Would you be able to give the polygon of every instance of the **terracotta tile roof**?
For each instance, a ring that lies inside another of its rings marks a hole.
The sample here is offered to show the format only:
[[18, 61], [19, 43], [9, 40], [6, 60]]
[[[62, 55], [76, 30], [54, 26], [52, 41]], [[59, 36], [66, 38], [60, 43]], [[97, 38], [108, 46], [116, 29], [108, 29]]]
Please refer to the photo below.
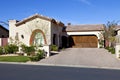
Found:
[[75, 31], [100, 31], [104, 30], [104, 25], [102, 24], [87, 24], [83, 25], [68, 25], [66, 29], [66, 31], [70, 32]]
[[34, 14], [36, 15], [31, 16], [20, 21], [16, 23], [16, 26], [18, 26], [27, 22], [36, 18], [40, 18], [45, 20], [50, 21], [59, 25], [63, 25], [65, 24], [60, 21], [55, 20], [55, 19], [44, 16], [39, 14]]

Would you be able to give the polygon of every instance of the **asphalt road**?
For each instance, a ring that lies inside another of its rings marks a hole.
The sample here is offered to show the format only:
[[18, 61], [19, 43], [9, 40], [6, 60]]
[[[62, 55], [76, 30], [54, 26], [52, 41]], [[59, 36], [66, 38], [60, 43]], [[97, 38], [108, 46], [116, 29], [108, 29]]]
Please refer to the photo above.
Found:
[[0, 64], [0, 80], [120, 80], [120, 70], [111, 70], [101, 69], [85, 68], [80, 68], [64, 67], [59, 67], [41, 66], [23, 65], [7, 64]]

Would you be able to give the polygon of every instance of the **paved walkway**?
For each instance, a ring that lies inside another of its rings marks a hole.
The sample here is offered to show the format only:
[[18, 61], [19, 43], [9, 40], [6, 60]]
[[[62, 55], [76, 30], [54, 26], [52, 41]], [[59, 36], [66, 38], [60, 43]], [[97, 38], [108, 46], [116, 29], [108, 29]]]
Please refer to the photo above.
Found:
[[60, 53], [50, 57], [42, 60], [38, 62], [42, 64], [59, 65], [78, 66], [84, 66], [102, 68], [119, 68], [120, 70], [120, 60], [116, 59], [115, 55], [111, 54], [106, 50], [105, 49], [89, 48], [70, 48], [66, 49], [60, 52]]

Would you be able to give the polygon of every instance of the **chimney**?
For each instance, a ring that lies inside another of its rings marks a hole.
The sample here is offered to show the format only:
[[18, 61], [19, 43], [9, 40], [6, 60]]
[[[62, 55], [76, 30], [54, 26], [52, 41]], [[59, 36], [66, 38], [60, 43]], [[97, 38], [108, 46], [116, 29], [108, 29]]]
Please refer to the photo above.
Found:
[[15, 36], [16, 29], [16, 25], [14, 25], [18, 22], [15, 20], [9, 20], [9, 36], [11, 37]]

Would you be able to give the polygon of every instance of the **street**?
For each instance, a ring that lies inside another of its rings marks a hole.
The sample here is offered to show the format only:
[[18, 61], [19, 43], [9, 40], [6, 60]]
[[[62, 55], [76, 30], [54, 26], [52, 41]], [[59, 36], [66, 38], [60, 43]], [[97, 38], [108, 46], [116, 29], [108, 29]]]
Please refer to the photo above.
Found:
[[116, 70], [102, 69], [85, 68], [81, 68], [65, 67], [61, 67], [45, 66], [29, 65], [25, 65], [9, 64], [0, 64], [0, 80], [120, 80], [120, 70]]

